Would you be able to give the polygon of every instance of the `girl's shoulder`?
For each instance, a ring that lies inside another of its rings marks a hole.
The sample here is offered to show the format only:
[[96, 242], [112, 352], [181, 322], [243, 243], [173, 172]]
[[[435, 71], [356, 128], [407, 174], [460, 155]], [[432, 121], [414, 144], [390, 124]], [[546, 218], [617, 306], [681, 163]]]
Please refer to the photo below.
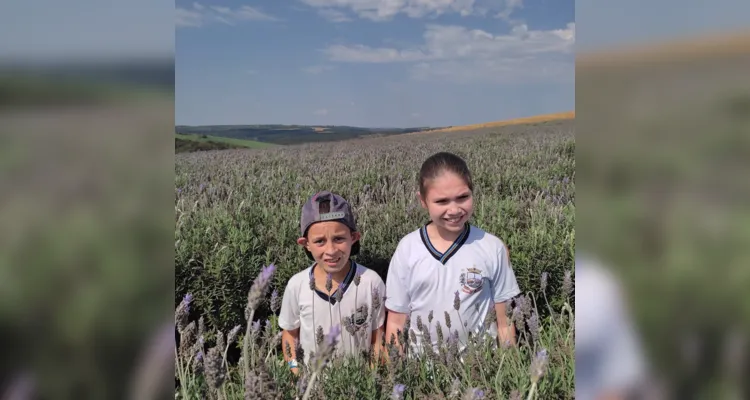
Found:
[[480, 243], [482, 248], [490, 248], [496, 250], [500, 250], [507, 249], [507, 246], [504, 240], [497, 235], [491, 232], [489, 232], [475, 225], [470, 225], [471, 230], [468, 239], [472, 242]]
[[400, 238], [396, 248], [396, 252], [412, 246], [416, 243], [421, 242], [421, 235], [420, 233], [421, 227], [408, 233]]

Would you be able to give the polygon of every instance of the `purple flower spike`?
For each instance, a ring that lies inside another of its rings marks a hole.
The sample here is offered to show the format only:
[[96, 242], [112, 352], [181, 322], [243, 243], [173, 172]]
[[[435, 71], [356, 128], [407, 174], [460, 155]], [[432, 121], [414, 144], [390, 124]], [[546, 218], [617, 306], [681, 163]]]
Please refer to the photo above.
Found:
[[392, 400], [400, 400], [403, 398], [403, 394], [406, 388], [404, 384], [398, 384], [394, 385], [393, 390], [391, 397]]
[[332, 327], [325, 339], [327, 345], [332, 347], [336, 344], [339, 334], [340, 336], [341, 329], [339, 325], [337, 325]]

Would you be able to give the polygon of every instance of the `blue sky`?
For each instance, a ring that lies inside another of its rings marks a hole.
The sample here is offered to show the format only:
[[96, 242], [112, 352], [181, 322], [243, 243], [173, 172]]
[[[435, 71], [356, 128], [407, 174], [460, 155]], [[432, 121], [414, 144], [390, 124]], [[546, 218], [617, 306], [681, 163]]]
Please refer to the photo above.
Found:
[[322, 124], [393, 127], [459, 125], [570, 110], [575, 108], [574, 74], [575, 8], [574, 0], [295, 0], [289, 1], [223, 0], [177, 1], [176, 66], [176, 124]]
[[[508, 2], [499, 0], [308, 0], [203, 1], [199, 14], [191, 1], [116, 0], [29, 0], [0, 2], [0, 38], [0, 61], [119, 58], [124, 60], [147, 55], [176, 56], [176, 123], [328, 123], [384, 126], [445, 125], [479, 122], [574, 108], [574, 81], [572, 54], [559, 50], [525, 52], [509, 33], [516, 26], [526, 25], [528, 32], [517, 36], [546, 40], [550, 31], [567, 29], [568, 22], [576, 21], [575, 51], [605, 49], [621, 44], [643, 44], [713, 32], [748, 31], [749, 0], [576, 0], [531, 0]], [[179, 22], [202, 26], [175, 26], [175, 11]], [[369, 46], [362, 51], [348, 51], [358, 45]], [[222, 16], [226, 7], [231, 17], [215, 18]], [[451, 32], [446, 26], [458, 26]]]

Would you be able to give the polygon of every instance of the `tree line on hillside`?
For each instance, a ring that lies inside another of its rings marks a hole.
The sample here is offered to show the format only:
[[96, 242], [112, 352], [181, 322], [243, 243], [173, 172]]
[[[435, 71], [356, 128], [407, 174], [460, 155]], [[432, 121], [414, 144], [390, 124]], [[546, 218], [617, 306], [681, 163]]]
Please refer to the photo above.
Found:
[[175, 131], [179, 134], [203, 134], [211, 136], [249, 140], [284, 145], [317, 142], [335, 141], [367, 137], [388, 136], [422, 131], [428, 129], [423, 127], [409, 128], [367, 128], [344, 126], [310, 126], [288, 125], [228, 125], [224, 126], [176, 126]]

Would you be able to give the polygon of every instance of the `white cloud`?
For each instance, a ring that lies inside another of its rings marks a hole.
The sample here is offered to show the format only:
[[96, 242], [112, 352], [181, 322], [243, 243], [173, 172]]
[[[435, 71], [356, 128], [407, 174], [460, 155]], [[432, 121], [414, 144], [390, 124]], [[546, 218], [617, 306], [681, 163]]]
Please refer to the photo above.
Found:
[[323, 116], [327, 115], [329, 111], [326, 109], [318, 109], [313, 112], [313, 114], [319, 116]]
[[315, 75], [320, 74], [326, 71], [330, 71], [335, 69], [335, 67], [334, 66], [326, 65], [312, 65], [300, 69], [304, 72]]
[[515, 22], [510, 19], [511, 14], [518, 8], [523, 8], [523, 0], [506, 0], [504, 9], [495, 15], [496, 18], [500, 18], [512, 23]]
[[572, 57], [575, 41], [575, 23], [569, 23], [566, 28], [545, 31], [531, 30], [524, 24], [516, 26], [508, 34], [494, 35], [485, 31], [457, 26], [429, 25], [423, 35], [424, 43], [420, 47], [405, 48], [381, 47], [377, 48], [361, 45], [336, 45], [330, 46], [322, 51], [333, 61], [357, 63], [414, 63], [411, 72], [414, 79], [438, 78], [464, 82], [477, 80], [499, 82], [516, 79], [549, 79], [572, 76], [574, 61]]
[[277, 18], [263, 12], [256, 8], [245, 5], [234, 9], [222, 6], [206, 6], [194, 1], [192, 9], [177, 7], [176, 12], [177, 16], [176, 23], [177, 28], [199, 27], [213, 23], [223, 23], [229, 25], [234, 25], [239, 22], [248, 21], [278, 21]]
[[569, 23], [565, 29], [542, 31], [529, 30], [526, 25], [519, 25], [506, 35], [494, 35], [485, 31], [457, 26], [429, 25], [423, 35], [424, 45], [417, 48], [404, 49], [388, 48], [377, 48], [361, 45], [333, 45], [323, 50], [333, 61], [346, 62], [371, 63], [405, 62], [484, 58], [514, 58], [543, 53], [572, 53], [575, 40], [575, 23]]
[[399, 14], [404, 14], [411, 18], [433, 17], [451, 13], [463, 16], [476, 15], [485, 15], [490, 12], [503, 13], [509, 15], [522, 5], [522, 0], [299, 0], [310, 6], [327, 10], [342, 9], [347, 9], [361, 18], [377, 21], [387, 21]]
[[338, 23], [343, 22], [349, 22], [353, 20], [343, 12], [335, 9], [325, 8], [318, 10], [318, 14], [324, 18], [329, 21]]

